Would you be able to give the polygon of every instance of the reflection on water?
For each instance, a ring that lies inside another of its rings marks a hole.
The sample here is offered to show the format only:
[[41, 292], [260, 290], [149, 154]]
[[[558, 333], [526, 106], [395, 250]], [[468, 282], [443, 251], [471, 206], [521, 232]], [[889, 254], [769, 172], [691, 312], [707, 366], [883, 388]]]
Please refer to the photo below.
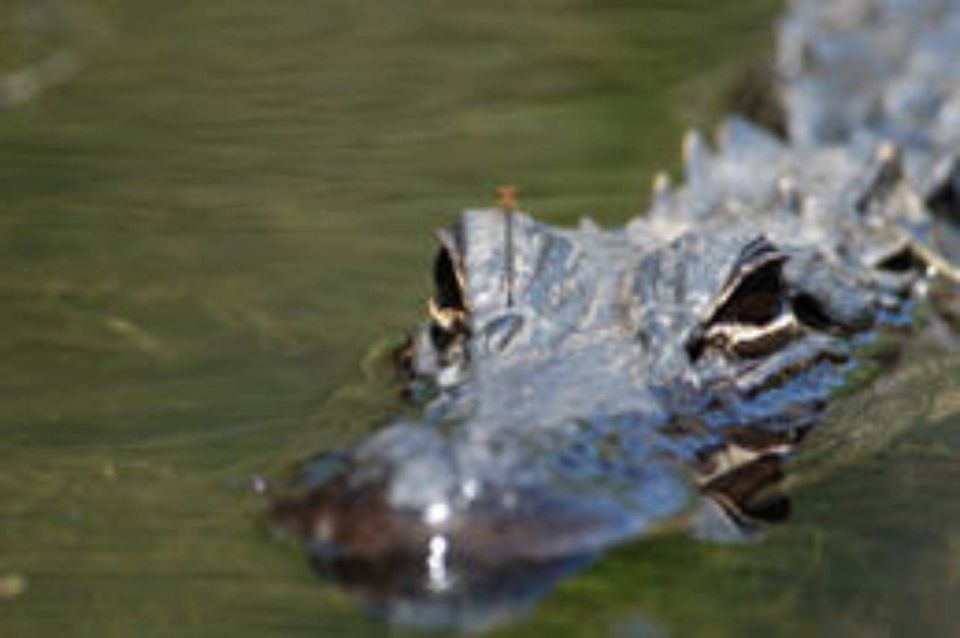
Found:
[[[642, 208], [648, 174], [675, 161], [682, 124], [708, 119], [718, 85], [765, 44], [778, 2], [755, 0], [720, 5], [702, 0], [639, 3], [538, 0], [496, 7], [465, 0], [302, 2], [292, 0], [174, 3], [104, 0], [41, 2], [0, 2], [2, 74], [35, 65], [61, 49], [75, 51], [80, 62], [72, 73], [0, 113], [0, 393], [0, 582], [22, 584], [17, 596], [0, 598], [2, 635], [379, 634], [383, 625], [360, 616], [347, 598], [317, 580], [297, 549], [278, 544], [255, 524], [262, 503], [247, 487], [250, 476], [358, 435], [392, 407], [358, 381], [365, 351], [417, 320], [427, 286], [432, 227], [446, 223], [460, 206], [486, 202], [496, 183], [518, 183], [527, 206], [549, 222], [569, 222], [585, 212], [611, 224]], [[953, 495], [958, 476], [956, 360], [923, 358], [914, 375], [838, 415], [835, 430], [856, 441], [876, 440], [870, 421], [893, 426], [883, 444], [828, 467], [815, 466], [797, 494], [796, 520], [758, 544], [718, 546], [671, 538], [622, 549], [561, 586], [525, 621], [502, 632], [637, 633], [656, 631], [740, 635], [751, 629], [806, 634], [828, 627], [838, 633], [872, 635], [881, 630], [954, 634], [960, 621], [951, 607], [960, 587], [960, 512]], [[15, 13], [23, 7], [51, 8], [36, 37]]]

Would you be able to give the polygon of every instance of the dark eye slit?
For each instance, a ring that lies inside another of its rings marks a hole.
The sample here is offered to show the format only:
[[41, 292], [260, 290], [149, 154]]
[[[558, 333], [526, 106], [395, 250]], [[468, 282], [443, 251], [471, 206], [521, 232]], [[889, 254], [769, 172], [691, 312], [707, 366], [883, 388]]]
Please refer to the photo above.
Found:
[[440, 248], [434, 263], [435, 294], [434, 299], [438, 308], [450, 309], [459, 311], [463, 311], [465, 307], [462, 290], [456, 274], [455, 266], [449, 252], [446, 248]]
[[762, 266], [747, 275], [740, 281], [732, 295], [723, 303], [714, 316], [712, 323], [728, 323], [760, 326], [775, 320], [781, 313], [783, 305], [783, 284], [781, 274], [781, 263], [777, 261]]

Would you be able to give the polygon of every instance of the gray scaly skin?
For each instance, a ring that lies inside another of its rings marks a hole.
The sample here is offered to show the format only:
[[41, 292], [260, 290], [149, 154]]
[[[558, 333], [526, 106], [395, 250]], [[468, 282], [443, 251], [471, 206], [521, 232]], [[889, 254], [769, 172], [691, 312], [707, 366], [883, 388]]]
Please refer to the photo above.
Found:
[[933, 282], [957, 278], [943, 254], [958, 253], [949, 217], [960, 213], [960, 0], [800, 0], [780, 25], [777, 94], [787, 135], [784, 140], [736, 116], [720, 127], [713, 149], [694, 133], [684, 139], [685, 180], [676, 189], [658, 175], [650, 209], [618, 230], [553, 228], [512, 209], [467, 210], [455, 226], [442, 232], [430, 318], [416, 333], [409, 358], [410, 387], [425, 403], [420, 420], [398, 419], [347, 453], [325, 459], [327, 477], [298, 498], [277, 503], [276, 515], [307, 538], [319, 566], [366, 565], [365, 593], [384, 603], [400, 588], [408, 599], [475, 594], [483, 570], [552, 564], [662, 529], [684, 528], [702, 536], [725, 537], [780, 511], [764, 489], [780, 475], [780, 461], [822, 414], [827, 398], [856, 363], [852, 349], [879, 329], [905, 321]]

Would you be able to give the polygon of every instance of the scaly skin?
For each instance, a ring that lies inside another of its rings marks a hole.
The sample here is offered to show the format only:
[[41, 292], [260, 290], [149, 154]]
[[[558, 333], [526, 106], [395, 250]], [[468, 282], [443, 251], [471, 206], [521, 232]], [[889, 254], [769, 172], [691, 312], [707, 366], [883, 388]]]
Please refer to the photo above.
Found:
[[676, 189], [658, 175], [650, 210], [616, 230], [602, 230], [587, 221], [577, 230], [548, 227], [517, 210], [514, 191], [503, 190], [500, 208], [465, 211], [456, 225], [442, 232], [430, 318], [415, 334], [408, 364], [412, 392], [424, 398], [421, 420], [398, 419], [355, 448], [336, 457], [328, 479], [306, 489], [306, 495], [276, 503], [276, 515], [308, 540], [318, 565], [383, 604], [405, 604], [443, 621], [466, 596], [487, 614], [502, 608], [504, 596], [495, 583], [506, 573], [528, 575], [508, 599], [524, 601], [581, 560], [612, 544], [666, 528], [683, 528], [701, 536], [724, 537], [785, 514], [785, 504], [766, 489], [780, 477], [781, 460], [819, 419], [829, 396], [856, 362], [853, 347], [890, 324], [904, 322], [934, 281], [955, 283], [956, 275], [945, 256], [958, 244], [948, 219], [960, 211], [960, 2], [954, 1], [797, 1], [781, 25], [777, 69], [786, 140], [734, 116], [720, 128], [714, 149], [693, 132], [684, 139], [685, 180]]

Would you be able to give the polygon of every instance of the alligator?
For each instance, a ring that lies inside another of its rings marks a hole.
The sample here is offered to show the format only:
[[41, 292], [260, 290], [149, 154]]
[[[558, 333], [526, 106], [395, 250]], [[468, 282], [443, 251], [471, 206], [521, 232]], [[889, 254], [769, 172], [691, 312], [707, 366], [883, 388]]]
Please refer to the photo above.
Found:
[[727, 118], [712, 144], [693, 131], [683, 139], [683, 181], [675, 186], [665, 174], [655, 177], [650, 208], [619, 229], [605, 230], [588, 220], [575, 229], [550, 227], [521, 212], [508, 192], [497, 208], [465, 210], [453, 226], [440, 231], [428, 316], [399, 357], [416, 416], [399, 416], [349, 450], [319, 454], [300, 468], [296, 495], [276, 498], [271, 512], [280, 525], [305, 539], [316, 567], [391, 615], [424, 622], [463, 622], [464, 608], [487, 619], [507, 605], [533, 599], [560, 578], [613, 545], [663, 531], [685, 531], [706, 539], [732, 539], [787, 516], [790, 504], [776, 488], [788, 458], [812, 427], [821, 422], [830, 398], [862, 363], [862, 349], [883, 334], [918, 322], [918, 308], [937, 306], [923, 320], [943, 326], [955, 321], [958, 276], [945, 255], [960, 255], [960, 65], [960, 3], [956, 0], [796, 0], [779, 26], [777, 56], [763, 108]]

